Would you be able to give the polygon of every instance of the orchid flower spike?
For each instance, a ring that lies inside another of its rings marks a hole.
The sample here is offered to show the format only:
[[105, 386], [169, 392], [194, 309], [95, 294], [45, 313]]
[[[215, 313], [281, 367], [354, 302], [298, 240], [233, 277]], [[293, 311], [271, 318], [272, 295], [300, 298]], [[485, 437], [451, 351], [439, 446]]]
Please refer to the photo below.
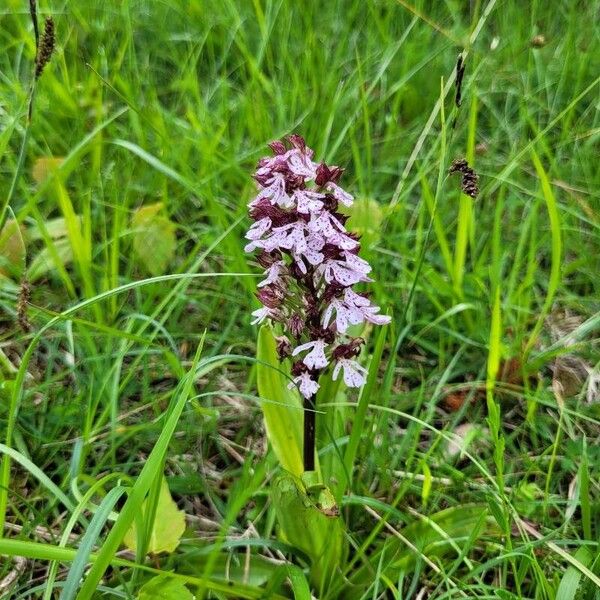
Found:
[[380, 308], [372, 304], [367, 296], [353, 289], [357, 284], [370, 281], [371, 266], [358, 255], [360, 248], [358, 236], [346, 230], [345, 224], [347, 217], [338, 211], [338, 205], [351, 206], [354, 198], [338, 184], [343, 171], [340, 167], [314, 162], [314, 154], [301, 136], [293, 134], [284, 141], [276, 141], [269, 144], [275, 156], [262, 158], [254, 175], [258, 190], [256, 196], [249, 204], [249, 214], [253, 223], [246, 235], [246, 252], [258, 251], [257, 260], [264, 269], [265, 278], [258, 284], [257, 296], [264, 307], [253, 312], [253, 324], [268, 320], [281, 323], [285, 333], [295, 341], [295, 347], [288, 339], [280, 346], [285, 355], [295, 358], [292, 368], [293, 383], [305, 398], [313, 397], [319, 388], [318, 377], [332, 364], [334, 380], [341, 374], [346, 386], [358, 388], [365, 384], [367, 371], [353, 359], [359, 354], [363, 339], [348, 336], [349, 327], [366, 321], [376, 325], [388, 324], [391, 317], [379, 314]]

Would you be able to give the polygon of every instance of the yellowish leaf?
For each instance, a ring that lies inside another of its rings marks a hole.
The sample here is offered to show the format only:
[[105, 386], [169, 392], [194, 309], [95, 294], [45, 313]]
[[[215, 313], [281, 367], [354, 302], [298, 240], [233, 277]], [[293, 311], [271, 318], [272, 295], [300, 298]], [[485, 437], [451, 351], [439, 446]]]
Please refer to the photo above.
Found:
[[[156, 509], [155, 517], [148, 545], [148, 553], [155, 554], [163, 552], [172, 553], [177, 547], [185, 528], [185, 513], [178, 509], [172, 498], [166, 481], [163, 479]], [[126, 534], [123, 541], [128, 548], [135, 552], [137, 548], [137, 531], [135, 520], [131, 527]], [[142, 504], [141, 521], [144, 522], [148, 508], [148, 500]]]
[[141, 265], [152, 275], [156, 276], [164, 273], [175, 252], [176, 243], [174, 223], [167, 217], [162, 215], [163, 203], [156, 203], [141, 207], [135, 211], [132, 217], [133, 241], [135, 255]]
[[35, 182], [39, 184], [45, 180], [62, 165], [64, 161], [64, 157], [41, 157], [36, 160], [32, 168], [32, 176]]
[[384, 211], [381, 205], [377, 201], [367, 198], [356, 198], [351, 207], [340, 206], [340, 211], [350, 217], [348, 223], [348, 229], [358, 233], [361, 237], [361, 243], [363, 247], [368, 249], [379, 241], [381, 224], [384, 217]]
[[16, 280], [20, 279], [23, 272], [25, 261], [25, 247], [20, 226], [14, 219], [9, 219], [0, 233], [0, 275], [8, 276]]
[[153, 578], [143, 585], [139, 592], [138, 600], [194, 600], [194, 596], [182, 582], [167, 576], [161, 575]]

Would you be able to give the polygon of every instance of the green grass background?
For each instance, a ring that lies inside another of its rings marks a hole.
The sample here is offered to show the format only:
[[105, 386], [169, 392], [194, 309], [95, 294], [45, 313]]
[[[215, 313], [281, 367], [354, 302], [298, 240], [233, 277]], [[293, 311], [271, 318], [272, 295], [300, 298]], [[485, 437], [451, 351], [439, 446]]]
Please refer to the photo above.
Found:
[[[470, 538], [432, 566], [421, 557], [394, 582], [375, 572], [365, 598], [418, 598], [424, 588], [432, 598], [598, 598], [592, 579], [599, 558], [599, 404], [586, 402], [591, 377], [598, 373], [600, 308], [599, 95], [600, 51], [597, 1], [466, 2], [234, 0], [41, 1], [40, 16], [54, 15], [58, 47], [39, 83], [24, 165], [10, 206], [24, 233], [32, 292], [29, 315], [34, 331], [23, 334], [15, 320], [22, 264], [0, 281], [0, 428], [5, 456], [12, 452], [11, 471], [5, 471], [6, 537], [57, 547], [75, 506], [91, 521], [84, 494], [95, 481], [110, 474], [105, 491], [138, 475], [177, 406], [182, 410], [163, 458], [151, 466], [154, 474], [164, 469], [174, 498], [189, 516], [185, 539], [176, 553], [151, 563], [166, 572], [233, 574], [217, 561], [206, 572], [206, 556], [229, 554], [229, 563], [242, 571], [246, 560], [240, 536], [256, 540], [246, 585], [260, 587], [265, 568], [259, 556], [292, 556], [278, 545], [266, 485], [278, 467], [265, 450], [255, 372], [256, 329], [249, 324], [257, 268], [242, 254], [246, 204], [254, 192], [250, 173], [268, 141], [292, 132], [301, 133], [319, 157], [346, 167], [345, 186], [361, 200], [351, 223], [363, 233], [363, 255], [373, 263], [375, 299], [394, 318], [362, 418], [351, 502], [343, 509], [358, 564], [389, 531], [374, 530], [377, 512], [398, 529], [437, 510], [476, 503], [488, 506], [504, 535], [483, 542]], [[27, 104], [35, 48], [27, 3], [8, 0], [0, 8], [0, 199], [7, 198], [25, 131]], [[41, 598], [49, 559], [61, 559], [51, 595], [63, 592], [70, 556], [51, 554], [27, 559], [11, 589], [10, 598]], [[124, 565], [109, 570], [103, 581], [106, 597], [135, 597], [146, 574]], [[460, 194], [460, 179], [446, 175], [451, 160], [466, 155], [480, 175], [481, 196], [474, 202]], [[462, 108], [455, 110], [450, 79], [460, 50], [468, 50]], [[32, 173], [38, 158], [65, 157], [60, 169], [40, 183]], [[160, 218], [149, 225], [134, 221], [140, 207], [161, 203]], [[448, 456], [448, 440], [459, 425], [468, 455]], [[101, 553], [111, 527], [100, 522], [90, 547]], [[62, 544], [75, 550], [88, 525], [72, 523], [76, 537]], [[15, 562], [0, 556], [0, 578], [14, 570]], [[322, 450], [325, 460], [338, 461], [335, 443]], [[124, 505], [116, 491], [101, 507]], [[175, 276], [137, 286], [143, 278], [165, 274]], [[460, 407], [448, 408], [448, 394], [455, 393]], [[202, 365], [193, 362], [200, 344]], [[347, 427], [336, 440], [347, 443]]]

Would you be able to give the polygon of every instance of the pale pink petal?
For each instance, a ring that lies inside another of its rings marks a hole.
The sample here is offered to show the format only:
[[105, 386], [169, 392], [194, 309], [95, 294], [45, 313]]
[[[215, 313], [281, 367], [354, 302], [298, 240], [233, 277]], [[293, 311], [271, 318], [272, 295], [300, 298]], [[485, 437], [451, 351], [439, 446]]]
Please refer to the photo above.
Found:
[[258, 324], [262, 322], [267, 318], [271, 316], [270, 308], [266, 307], [261, 308], [257, 309], [251, 313], [255, 318], [251, 323], [251, 325]]
[[309, 350], [313, 348], [316, 342], [314, 341], [310, 341], [297, 347], [293, 350], [292, 355], [293, 356], [295, 356], [300, 353], [304, 351]]
[[314, 179], [316, 176], [316, 171], [317, 165], [311, 161], [309, 157], [297, 150], [291, 150], [287, 163], [292, 173], [310, 179]]
[[299, 376], [294, 379], [288, 386], [289, 390], [295, 386], [298, 386], [301, 394], [305, 397], [309, 398], [316, 394], [319, 388], [320, 387], [318, 383], [311, 379], [309, 373], [305, 372]]
[[280, 277], [282, 273], [285, 269], [285, 263], [282, 261], [277, 261], [271, 265], [264, 273], [267, 277], [256, 286], [260, 288], [276, 282]]
[[334, 299], [326, 308], [323, 314], [323, 319], [322, 324], [323, 328], [327, 328], [333, 315], [334, 308], [337, 308], [337, 300]]
[[347, 235], [337, 232], [327, 238], [327, 242], [338, 247], [345, 250], [350, 250], [354, 249], [358, 246], [358, 242], [352, 238]]
[[253, 224], [250, 229], [247, 233], [245, 237], [250, 240], [256, 240], [262, 237], [271, 227], [272, 223], [270, 217], [266, 217], [261, 219]]
[[338, 375], [341, 368], [342, 368], [342, 364], [341, 361], [337, 361], [334, 367], [332, 375], [332, 378], [334, 381], [337, 380]]
[[323, 194], [309, 190], [297, 190], [293, 193], [297, 203], [297, 209], [299, 213], [307, 214], [319, 211], [323, 208], [323, 203], [320, 199], [325, 197]]
[[313, 350], [304, 357], [303, 361], [306, 366], [310, 369], [323, 369], [328, 365], [328, 361], [326, 357], [324, 352], [326, 345], [323, 340], [317, 340], [313, 346]]
[[291, 207], [293, 205], [293, 201], [287, 194], [285, 188], [285, 177], [280, 173], [275, 173], [272, 179], [267, 182], [267, 186], [257, 194], [257, 199], [262, 198], [266, 198], [270, 200], [271, 204], [277, 204], [285, 208]]
[[350, 312], [344, 304], [340, 302], [337, 307], [336, 314], [336, 326], [337, 330], [341, 333], [345, 333], [349, 327], [350, 321]]
[[381, 325], [385, 325], [391, 323], [391, 316], [384, 315], [380, 315], [373, 313], [365, 313], [365, 319], [370, 322], [374, 324]]
[[353, 196], [344, 190], [340, 186], [330, 181], [327, 185], [327, 189], [333, 194], [334, 198], [346, 206], [351, 206], [353, 202]]
[[320, 252], [315, 251], [308, 249], [302, 254], [308, 261], [311, 265], [316, 266], [322, 263], [324, 259], [324, 255]]
[[367, 370], [355, 361], [348, 359], [339, 359], [338, 364], [343, 368], [344, 376], [343, 374], [344, 383], [349, 387], [362, 387], [366, 380]]
[[369, 299], [359, 294], [348, 288], [345, 290], [344, 295], [345, 303], [357, 306], [369, 306], [370, 304]]

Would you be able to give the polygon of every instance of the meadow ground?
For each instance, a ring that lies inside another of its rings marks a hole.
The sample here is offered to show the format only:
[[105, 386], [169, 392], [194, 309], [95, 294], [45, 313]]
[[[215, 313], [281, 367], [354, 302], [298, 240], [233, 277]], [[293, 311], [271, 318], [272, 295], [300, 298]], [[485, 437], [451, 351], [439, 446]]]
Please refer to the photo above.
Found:
[[[40, 1], [39, 18], [54, 16], [57, 48], [37, 83], [31, 126], [26, 121], [36, 42], [26, 1], [5, 0], [0, 9], [0, 212], [10, 198], [0, 242], [0, 532], [0, 595], [9, 598], [309, 598], [309, 587], [316, 598], [518, 598], [573, 600], [600, 598], [600, 358], [598, 336], [600, 323], [599, 4], [596, 0], [517, 1], [291, 0]], [[342, 389], [320, 403], [319, 450], [323, 473], [339, 504], [343, 547], [325, 580], [304, 549], [279, 535], [281, 517], [273, 509], [274, 481], [281, 469], [266, 441], [257, 389], [256, 327], [249, 325], [259, 267], [243, 253], [247, 206], [255, 187], [250, 175], [270, 140], [300, 132], [320, 157], [346, 167], [345, 186], [358, 198], [348, 225], [362, 233], [363, 255], [374, 267], [373, 299], [394, 319], [383, 337], [367, 329], [362, 361], [371, 371], [362, 396]], [[447, 174], [452, 160], [465, 156], [480, 176], [477, 200], [461, 194], [460, 176]], [[456, 109], [454, 81], [458, 53], [467, 52], [461, 107]]]

